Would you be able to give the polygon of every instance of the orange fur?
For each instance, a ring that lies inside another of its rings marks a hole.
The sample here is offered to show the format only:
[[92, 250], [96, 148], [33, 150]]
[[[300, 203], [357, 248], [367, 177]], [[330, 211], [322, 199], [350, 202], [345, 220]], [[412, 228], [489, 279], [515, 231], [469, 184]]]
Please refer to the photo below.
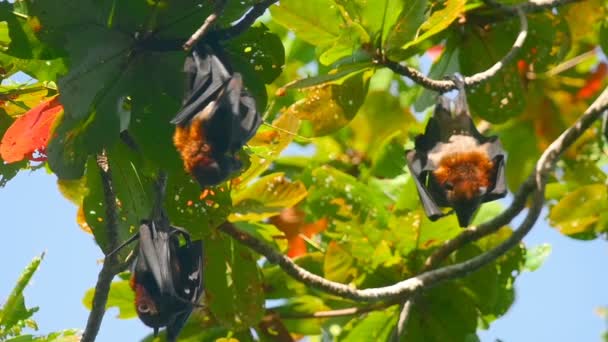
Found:
[[205, 166], [209, 164], [213, 161], [210, 155], [211, 151], [211, 146], [206, 142], [206, 138], [203, 126], [202, 125], [202, 120], [196, 117], [186, 126], [177, 125], [175, 131], [173, 138], [173, 142], [179, 153], [184, 163], [184, 167], [187, 172], [192, 174], [193, 170], [201, 166]]
[[490, 186], [490, 180], [491, 174], [494, 164], [485, 154], [477, 151], [472, 152], [454, 153], [444, 157], [440, 160], [438, 168], [432, 173], [440, 185], [445, 186], [447, 182], [452, 184], [453, 190], [447, 190], [447, 196], [449, 200], [455, 201], [470, 200], [479, 195], [480, 188]]
[[150, 315], [154, 315], [158, 314], [158, 310], [155, 303], [151, 298], [144, 286], [138, 284], [134, 284], [135, 300], [135, 306], [137, 311], [141, 311], [143, 307], [147, 309], [145, 313]]

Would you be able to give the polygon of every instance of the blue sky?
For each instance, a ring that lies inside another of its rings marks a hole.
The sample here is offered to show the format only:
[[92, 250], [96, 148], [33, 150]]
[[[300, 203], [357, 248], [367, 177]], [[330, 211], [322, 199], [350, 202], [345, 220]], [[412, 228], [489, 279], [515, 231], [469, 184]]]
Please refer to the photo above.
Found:
[[[40, 311], [34, 316], [39, 325], [41, 334], [69, 328], [84, 328], [88, 313], [81, 301], [85, 291], [95, 284], [102, 254], [94, 242], [92, 236], [81, 231], [75, 221], [76, 207], [61, 196], [57, 189], [55, 176], [42, 171], [22, 172], [4, 188], [0, 188], [0, 207], [2, 211], [2, 227], [6, 237], [0, 240], [0, 266], [3, 276], [0, 282], [0, 304], [4, 301], [22, 270], [34, 256], [46, 250], [46, 256], [39, 270], [26, 290], [26, 304], [30, 306], [40, 306]], [[594, 313], [595, 308], [608, 304], [608, 273], [605, 268], [608, 257], [608, 244], [604, 241], [581, 242], [564, 237], [544, 224], [539, 222], [526, 240], [529, 247], [548, 241], [554, 248], [543, 266], [535, 272], [522, 274], [516, 282], [517, 294], [516, 303], [507, 314], [492, 325], [489, 331], [480, 332], [481, 340], [491, 342], [498, 338], [506, 342], [535, 341], [599, 341], [601, 332], [606, 329], [605, 322]], [[137, 341], [151, 331], [136, 319], [120, 320], [115, 318], [117, 312], [111, 309], [106, 315], [97, 341]]]

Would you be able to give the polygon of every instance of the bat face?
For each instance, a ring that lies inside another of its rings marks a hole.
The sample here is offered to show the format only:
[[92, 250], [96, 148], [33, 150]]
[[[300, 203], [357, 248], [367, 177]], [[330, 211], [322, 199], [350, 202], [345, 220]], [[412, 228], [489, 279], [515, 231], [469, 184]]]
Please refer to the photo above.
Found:
[[461, 87], [453, 112], [450, 108], [453, 102], [443, 96], [439, 98], [433, 116], [428, 122], [425, 133], [416, 137], [415, 149], [406, 151], [409, 169], [413, 177], [426, 214], [433, 221], [446, 215], [439, 207], [452, 207], [462, 228], [469, 225], [474, 215], [482, 203], [494, 200], [506, 196], [504, 169], [505, 154], [497, 137], [485, 137], [478, 132], [469, 114], [465, 90]]
[[226, 65], [210, 47], [204, 46], [195, 49], [186, 59], [184, 67], [186, 74], [186, 89], [182, 107], [172, 121], [176, 126], [173, 141], [183, 160], [185, 170], [195, 177], [202, 187], [218, 184], [240, 169], [241, 165], [235, 155], [255, 133], [262, 121], [254, 99], [244, 88], [240, 73], [231, 73]]
[[[174, 341], [183, 327], [186, 321], [199, 299], [202, 292], [202, 240], [191, 241], [188, 233], [179, 229], [173, 229], [169, 231], [157, 228], [153, 221], [141, 223], [139, 234], [139, 240], [138, 255], [134, 263], [132, 272], [131, 285], [135, 293], [135, 305], [137, 313], [141, 321], [148, 326], [154, 328], [155, 336], [161, 327], [166, 327], [167, 341]], [[184, 241], [180, 246], [180, 235]]]

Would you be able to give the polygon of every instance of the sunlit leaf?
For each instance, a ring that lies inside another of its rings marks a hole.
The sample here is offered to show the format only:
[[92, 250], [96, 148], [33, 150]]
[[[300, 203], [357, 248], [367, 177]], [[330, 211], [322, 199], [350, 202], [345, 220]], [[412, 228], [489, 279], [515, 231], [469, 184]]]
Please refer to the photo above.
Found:
[[569, 193], [564, 197], [554, 206], [551, 209], [549, 217], [551, 225], [555, 226], [561, 233], [571, 236], [584, 233], [593, 233], [595, 229], [603, 230], [607, 227], [597, 226], [600, 222], [605, 223], [605, 219], [601, 219], [606, 213], [608, 209], [608, 195], [605, 184], [593, 184], [581, 187]]
[[260, 221], [264, 219], [277, 214], [284, 208], [290, 207], [301, 201], [307, 194], [305, 185], [298, 181], [293, 182], [289, 180], [281, 173], [275, 173], [263, 177], [253, 184], [233, 195], [233, 213], [228, 217], [232, 221]]
[[307, 95], [304, 99], [300, 100], [289, 107], [288, 111], [293, 115], [312, 124], [312, 131], [313, 136], [319, 136], [331, 133], [347, 124], [356, 114], [363, 103], [367, 92], [368, 82], [368, 78], [364, 72], [350, 77], [341, 84], [336, 86], [332, 84], [319, 86], [307, 89]]
[[[135, 295], [129, 283], [129, 280], [121, 280], [112, 282], [106, 305], [106, 310], [115, 307], [118, 309], [118, 313], [117, 318], [122, 319], [128, 319], [137, 317], [137, 313], [135, 309]], [[91, 288], [86, 292], [82, 302], [87, 309], [91, 310], [93, 298], [95, 294], [95, 289]]]
[[63, 109], [63, 108], [55, 96], [37, 106], [18, 118], [13, 123], [4, 134], [0, 143], [0, 155], [4, 161], [10, 163], [19, 161], [25, 158], [39, 160], [42, 158], [32, 156], [33, 153], [38, 152], [44, 154], [51, 132], [51, 127], [58, 115]]
[[547, 258], [551, 254], [552, 248], [550, 244], [544, 243], [527, 249], [526, 254], [526, 259], [524, 267], [525, 270], [531, 272], [535, 271], [540, 268]]

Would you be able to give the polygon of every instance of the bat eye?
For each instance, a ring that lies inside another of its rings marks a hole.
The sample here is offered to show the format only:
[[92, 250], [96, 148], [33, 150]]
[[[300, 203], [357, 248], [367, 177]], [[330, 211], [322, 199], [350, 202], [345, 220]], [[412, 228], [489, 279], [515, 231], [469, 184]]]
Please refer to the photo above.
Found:
[[487, 192], [487, 187], [479, 187], [478, 191], [479, 195], [485, 195]]
[[454, 190], [454, 185], [450, 182], [445, 182], [444, 185], [444, 189], [448, 191], [450, 191]]
[[138, 311], [141, 313], [145, 314], [150, 312], [151, 310], [150, 306], [146, 303], [142, 303], [138, 305]]

